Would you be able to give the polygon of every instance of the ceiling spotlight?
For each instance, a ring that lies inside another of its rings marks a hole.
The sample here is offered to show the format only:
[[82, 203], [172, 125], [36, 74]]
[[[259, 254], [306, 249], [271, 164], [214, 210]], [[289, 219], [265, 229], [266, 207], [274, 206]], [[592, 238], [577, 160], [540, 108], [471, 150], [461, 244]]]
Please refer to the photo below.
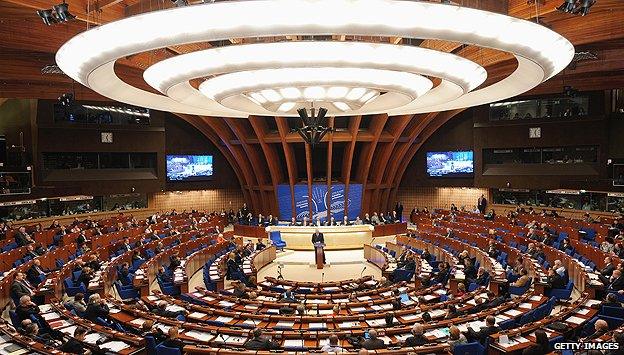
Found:
[[575, 10], [576, 6], [576, 0], [565, 0], [565, 2], [556, 9], [558, 10], [565, 13], [571, 13]]
[[59, 22], [65, 22], [69, 20], [71, 20], [75, 18], [75, 16], [71, 14], [68, 10], [69, 4], [68, 4], [64, 2], [58, 5], [54, 5], [53, 8], [59, 20]]
[[58, 22], [58, 20], [56, 17], [54, 12], [50, 9], [46, 9], [44, 10], [38, 10], [36, 11], [39, 16], [40, 16], [44, 23], [44, 24], [49, 26]]
[[65, 93], [59, 97], [58, 100], [61, 105], [61, 106], [68, 107], [72, 105], [73, 103], [74, 95], [71, 93]]
[[186, 0], [171, 0], [173, 4], [177, 7], [183, 7], [188, 6], [188, 1]]
[[590, 8], [596, 3], [596, 0], [584, 0], [580, 3], [582, 4], [574, 10], [574, 14], [581, 14], [579, 15], [584, 16], [586, 15], [590, 12]]

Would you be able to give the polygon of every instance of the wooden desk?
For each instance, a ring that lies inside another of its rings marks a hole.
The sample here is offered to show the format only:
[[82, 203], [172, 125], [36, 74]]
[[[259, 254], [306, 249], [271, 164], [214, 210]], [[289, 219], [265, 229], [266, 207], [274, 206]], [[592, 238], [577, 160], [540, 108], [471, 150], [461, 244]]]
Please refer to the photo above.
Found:
[[364, 244], [371, 242], [374, 228], [370, 225], [355, 225], [351, 226], [325, 226], [321, 227], [283, 226], [273, 226], [267, 227], [267, 231], [280, 231], [281, 235], [281, 239], [285, 241], [288, 249], [301, 250], [314, 250], [311, 238], [316, 229], [323, 233], [326, 246], [325, 249], [330, 250], [356, 249], [362, 248]]

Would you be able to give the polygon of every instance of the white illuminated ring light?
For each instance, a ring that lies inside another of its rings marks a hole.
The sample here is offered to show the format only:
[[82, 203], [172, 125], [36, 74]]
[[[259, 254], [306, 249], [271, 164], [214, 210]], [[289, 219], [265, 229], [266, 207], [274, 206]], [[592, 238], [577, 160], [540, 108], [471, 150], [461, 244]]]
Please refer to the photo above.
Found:
[[[443, 4], [394, 0], [258, 0], [218, 2], [152, 12], [127, 18], [98, 27], [75, 36], [60, 48], [56, 57], [57, 64], [66, 74], [104, 96], [131, 104], [160, 110], [191, 114], [243, 117], [249, 113], [226, 108], [214, 101], [199, 108], [193, 106], [193, 99], [176, 98], [179, 102], [169, 97], [148, 92], [125, 83], [114, 73], [114, 62], [119, 58], [155, 49], [187, 43], [223, 40], [233, 38], [298, 35], [335, 35], [374, 36], [435, 39], [471, 44], [513, 53], [518, 61], [518, 66], [514, 73], [497, 83], [440, 104], [432, 96], [434, 90], [405, 106], [385, 112], [392, 115], [448, 110], [478, 105], [500, 100], [526, 92], [564, 69], [572, 59], [574, 52], [572, 44], [562, 36], [542, 26], [524, 20], [480, 10]], [[362, 114], [381, 113], [370, 109]], [[446, 91], [439, 90], [450, 97]]]
[[[442, 85], [430, 96], [438, 100], [434, 103], [440, 104], [457, 98], [482, 84], [488, 75], [485, 69], [476, 63], [453, 54], [412, 46], [402, 46], [380, 43], [336, 42], [311, 42], [286, 42], [251, 44], [208, 49], [180, 55], [158, 62], [145, 70], [144, 79], [148, 84], [175, 100], [201, 108], [210, 105], [209, 98], [203, 97], [188, 81], [200, 77], [209, 77], [232, 72], [256, 72], [265, 68], [304, 68], [309, 70], [318, 67], [334, 67], [379, 69], [425, 75], [442, 79]], [[332, 70], [331, 74], [318, 72], [312, 76], [306, 86], [310, 87], [316, 85], [312, 82], [322, 76], [328, 77], [322, 85], [340, 81], [340, 86], [361, 87], [362, 80], [370, 82], [368, 88], [380, 88], [381, 83], [376, 76], [365, 77], [364, 74], [354, 75], [351, 84], [343, 77], [347, 74]], [[405, 105], [423, 94], [405, 96], [395, 92], [391, 87], [385, 87], [383, 91], [388, 92], [380, 97], [378, 102], [368, 104], [365, 110], [391, 110]], [[230, 86], [237, 82], [264, 84], [264, 89], [277, 89], [279, 83], [281, 87], [293, 87], [285, 81], [278, 83], [274, 78], [269, 78], [270, 85], [256, 77], [249, 77], [239, 80], [235, 77], [230, 79], [233, 83], [223, 82], [223, 85]], [[248, 100], [231, 98], [230, 105], [223, 105], [232, 109], [261, 115], [267, 113], [256, 107], [250, 106]], [[334, 98], [333, 102], [340, 102], [342, 107], [350, 107], [348, 111], [357, 112], [363, 105], [359, 102], [338, 101]], [[289, 82], [294, 80], [303, 85], [305, 81], [300, 73], [292, 72], [285, 76]], [[257, 100], [251, 100], [271, 113], [281, 106], [275, 103], [263, 104]], [[408, 82], [404, 81], [402, 86], [407, 86], [410, 92]], [[218, 94], [208, 95], [213, 100]], [[338, 114], [347, 111], [339, 108]], [[336, 113], [329, 106], [330, 114]], [[294, 114], [296, 106], [289, 111]], [[396, 86], [401, 86], [401, 81], [397, 81]], [[217, 100], [220, 104], [225, 104], [222, 100]], [[288, 111], [277, 110], [281, 114]]]
[[[417, 74], [395, 71], [375, 69], [318, 67], [320, 68], [289, 68], [254, 70], [224, 74], [204, 81], [199, 87], [199, 91], [207, 97], [233, 109], [239, 109], [238, 105], [228, 105], [228, 98], [244, 94], [255, 93], [256, 99], [253, 94], [249, 94], [252, 101], [273, 112], [285, 112], [292, 111], [298, 107], [288, 105], [289, 109], [277, 109], [284, 103], [303, 103], [306, 107], [305, 102], [341, 102], [351, 109], [339, 111], [352, 111], [361, 107], [367, 102], [378, 96], [381, 91], [393, 93], [396, 100], [391, 103], [391, 107], [403, 106], [428, 92], [433, 86], [431, 80]], [[365, 95], [371, 95], [364, 103], [359, 100]]]

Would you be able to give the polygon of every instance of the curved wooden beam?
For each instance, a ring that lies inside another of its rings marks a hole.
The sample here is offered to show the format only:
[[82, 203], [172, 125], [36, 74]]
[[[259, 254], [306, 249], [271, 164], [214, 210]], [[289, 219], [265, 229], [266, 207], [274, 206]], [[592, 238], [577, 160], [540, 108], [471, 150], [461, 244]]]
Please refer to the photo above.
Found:
[[249, 161], [253, 169], [254, 175], [258, 184], [258, 189], [260, 212], [265, 213], [270, 210], [270, 206], [266, 204], [266, 200], [263, 196], [263, 190], [267, 183], [266, 165], [262, 164], [262, 160], [258, 155], [258, 150], [251, 147], [251, 144], [248, 143], [248, 132], [245, 132], [241, 124], [242, 120], [235, 118], [222, 118], [240, 142], [246, 156], [245, 158]]
[[358, 115], [349, 120], [348, 130], [351, 137], [351, 141], [347, 146], [344, 151], [343, 157], [342, 172], [342, 180], [345, 185], [345, 200], [344, 205], [345, 211], [343, 212], [347, 215], [349, 206], [349, 198], [348, 200], [349, 193], [351, 173], [352, 164], [354, 155], [357, 138], [358, 133], [362, 117], [361, 115]]
[[286, 142], [286, 136], [289, 130], [287, 119], [283, 117], [275, 117], [276, 123], [280, 137], [280, 139], [284, 152], [287, 169], [289, 185], [291, 194], [291, 205], [292, 217], [296, 217], [294, 194], [294, 187], [297, 181], [297, 167], [292, 146]]
[[396, 197], [397, 192], [405, 171], [413, 157], [425, 141], [440, 127], [449, 120], [466, 109], [458, 109], [456, 110], [446, 111], [438, 113], [433, 119], [429, 120], [426, 126], [418, 136], [418, 140], [413, 143], [409, 148], [401, 161], [391, 182], [392, 186], [391, 192], [388, 196], [388, 201], [393, 201]]
[[281, 168], [279, 165], [279, 159], [273, 145], [267, 144], [264, 139], [268, 130], [265, 119], [257, 116], [249, 116], [249, 121], [258, 139], [269, 169], [274, 192], [270, 198], [270, 208], [271, 214], [278, 216], [279, 210], [277, 203], [277, 186], [282, 179]]
[[[326, 202], [326, 206], [328, 206], [327, 210], [327, 214], [326, 218], [329, 219], [331, 218], [331, 206], [332, 184], [332, 163], [333, 141], [333, 131], [331, 131], [327, 134], [328, 138], [327, 165], [327, 173], [326, 177], [327, 187]], [[328, 120], [328, 127], [333, 129], [334, 125], [334, 117], [330, 117]]]
[[370, 207], [370, 193], [368, 193], [366, 189], [369, 179], [369, 173], [371, 164], [378, 142], [388, 118], [388, 114], [376, 115], [372, 119], [369, 130], [373, 133], [373, 140], [365, 145], [361, 154], [358, 166], [358, 174], [356, 174], [357, 180], [363, 184], [363, 201], [362, 206], [364, 211], [368, 211]]
[[258, 197], [253, 189], [257, 182], [256, 177], [251, 166], [245, 156], [244, 152], [241, 147], [230, 144], [234, 137], [234, 133], [228, 128], [222, 119], [215, 119], [211, 117], [203, 117], [203, 121], [219, 136], [225, 145], [232, 154], [234, 159], [241, 168], [246, 179], [249, 192], [249, 200], [253, 210], [257, 210], [261, 208], [260, 201], [258, 201]]
[[388, 164], [391, 159], [394, 148], [403, 133], [403, 132], [414, 116], [415, 115], [403, 115], [389, 118], [389, 122], [387, 130], [392, 137], [392, 142], [382, 143], [382, 147], [375, 152], [375, 157], [372, 163], [373, 165], [371, 175], [372, 181], [375, 185], [375, 189], [372, 191], [371, 200], [371, 205], [387, 210], [387, 207], [381, 205], [380, 194], [382, 190], [380, 185], [383, 179], [384, 173]]

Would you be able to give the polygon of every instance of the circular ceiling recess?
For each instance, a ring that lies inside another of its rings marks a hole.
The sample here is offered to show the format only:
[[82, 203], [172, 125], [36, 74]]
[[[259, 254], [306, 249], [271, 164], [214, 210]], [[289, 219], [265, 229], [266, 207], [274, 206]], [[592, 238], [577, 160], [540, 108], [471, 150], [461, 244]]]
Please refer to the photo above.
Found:
[[[386, 113], [392, 115], [421, 113], [463, 108], [498, 101], [524, 93], [563, 70], [573, 58], [574, 48], [569, 41], [554, 31], [537, 24], [505, 15], [447, 4], [396, 0], [244, 0], [202, 4], [145, 13], [106, 24], [77, 35], [62, 46], [56, 56], [57, 65], [70, 77], [108, 98], [141, 107], [187, 114], [228, 117], [246, 117], [250, 115], [297, 116], [296, 109], [303, 107], [326, 107], [330, 116]], [[376, 42], [371, 44], [370, 38], [438, 39], [511, 53], [518, 60], [515, 71], [499, 81], [483, 86], [488, 72], [478, 63], [454, 54], [416, 46]], [[204, 43], [234, 39], [239, 43], [264, 37], [274, 40], [259, 43], [230, 45], [181, 54], [153, 64], [144, 71], [144, 80], [160, 94], [144, 90], [121, 80], [114, 71], [115, 60], [143, 52], [190, 43]], [[312, 41], [291, 41], [299, 36], [312, 36]], [[350, 42], [338, 40], [350, 35]], [[322, 41], [313, 36], [328, 38]]]

